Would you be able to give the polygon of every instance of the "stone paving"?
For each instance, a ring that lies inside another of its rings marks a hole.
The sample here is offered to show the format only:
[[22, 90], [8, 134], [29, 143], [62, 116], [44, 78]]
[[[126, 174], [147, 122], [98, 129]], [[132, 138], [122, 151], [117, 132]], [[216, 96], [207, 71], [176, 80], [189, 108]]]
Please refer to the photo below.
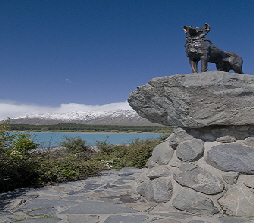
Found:
[[167, 203], [156, 203], [148, 202], [141, 198], [132, 194], [132, 187], [135, 182], [135, 177], [143, 171], [135, 168], [124, 168], [120, 171], [114, 170], [103, 171], [100, 176], [93, 177], [83, 180], [35, 189], [31, 188], [23, 188], [10, 192], [0, 194], [0, 223], [18, 222], [25, 223], [140, 223], [138, 222], [146, 223], [150, 222], [155, 223], [235, 223], [254, 222], [254, 218], [250, 219], [218, 215], [208, 216], [191, 215], [187, 213], [183, 213], [176, 210], [170, 210]]

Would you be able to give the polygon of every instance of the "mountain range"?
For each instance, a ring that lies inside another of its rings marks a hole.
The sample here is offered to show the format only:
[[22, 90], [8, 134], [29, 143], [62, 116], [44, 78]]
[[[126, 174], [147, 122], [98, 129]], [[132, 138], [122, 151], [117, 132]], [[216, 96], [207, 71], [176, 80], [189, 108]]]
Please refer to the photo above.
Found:
[[133, 110], [118, 110], [114, 111], [77, 111], [62, 113], [51, 113], [33, 114], [25, 116], [16, 117], [11, 119], [11, 124], [22, 124], [43, 125], [65, 123], [89, 124], [92, 125], [121, 125], [144, 126], [155, 126], [160, 124], [152, 123], [146, 119], [141, 117]]

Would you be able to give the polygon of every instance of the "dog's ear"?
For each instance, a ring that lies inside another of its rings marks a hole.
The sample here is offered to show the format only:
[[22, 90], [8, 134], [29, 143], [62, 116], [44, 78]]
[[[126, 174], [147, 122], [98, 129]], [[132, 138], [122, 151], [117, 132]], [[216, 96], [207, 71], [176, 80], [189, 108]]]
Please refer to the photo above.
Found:
[[187, 26], [183, 26], [183, 29], [186, 34], [188, 31], [188, 27]]
[[205, 23], [204, 28], [208, 33], [210, 30], [210, 25], [206, 23]]

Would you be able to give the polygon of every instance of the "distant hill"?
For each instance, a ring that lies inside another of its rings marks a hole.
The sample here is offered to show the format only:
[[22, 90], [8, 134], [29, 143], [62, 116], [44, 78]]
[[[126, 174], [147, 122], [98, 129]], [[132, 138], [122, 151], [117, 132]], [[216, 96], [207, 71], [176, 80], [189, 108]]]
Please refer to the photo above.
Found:
[[79, 111], [63, 113], [50, 113], [36, 114], [14, 118], [11, 119], [11, 124], [22, 124], [41, 125], [45, 125], [63, 123], [75, 123], [79, 124], [102, 125], [116, 125], [147, 126], [161, 126], [156, 123], [152, 123], [146, 119], [139, 116], [135, 111], [131, 110], [117, 110], [115, 111]]

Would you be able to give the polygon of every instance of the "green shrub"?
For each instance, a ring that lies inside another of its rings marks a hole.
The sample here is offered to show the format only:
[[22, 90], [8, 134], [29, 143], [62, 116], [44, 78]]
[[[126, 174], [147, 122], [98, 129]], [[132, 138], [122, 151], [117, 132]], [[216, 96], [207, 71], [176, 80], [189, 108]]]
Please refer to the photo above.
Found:
[[80, 137], [65, 137], [65, 141], [61, 142], [60, 145], [65, 148], [58, 150], [54, 151], [50, 151], [41, 154], [40, 170], [40, 174], [39, 178], [37, 182], [40, 185], [44, 185], [82, 179], [95, 174], [106, 168], [102, 163], [98, 162], [97, 163], [92, 161], [92, 157], [96, 153], [92, 151], [90, 146], [86, 146], [86, 141], [81, 139]]
[[14, 135], [11, 135], [9, 131], [10, 131], [9, 120], [7, 120], [3, 122], [0, 126], [0, 153], [5, 152], [5, 150], [3, 149], [9, 148], [14, 137]]
[[96, 159], [101, 161], [102, 162], [109, 168], [114, 168], [119, 169], [125, 167], [132, 167], [143, 168], [151, 155], [153, 150], [155, 146], [159, 144], [162, 141], [159, 139], [149, 139], [145, 140], [135, 139], [131, 144], [127, 145], [124, 144], [120, 145], [109, 145], [106, 141], [98, 143], [97, 145], [100, 152], [97, 154]]
[[0, 127], [0, 180], [0, 191], [5, 191], [14, 189], [18, 187], [23, 187], [28, 186], [35, 183], [36, 179], [38, 175], [38, 165], [37, 158], [32, 151], [34, 149], [39, 145], [33, 142], [30, 134], [10, 134], [8, 125], [8, 121], [5, 121]]
[[97, 141], [97, 143], [96, 143], [98, 148], [102, 154], [104, 154], [108, 155], [114, 152], [115, 150], [115, 146], [113, 145], [109, 145], [107, 140], [108, 140], [108, 136], [106, 140], [102, 141]]
[[10, 133], [9, 122], [8, 120], [0, 124], [0, 192], [11, 190], [20, 187], [35, 185], [45, 185], [83, 179], [89, 176], [94, 175], [105, 169], [115, 168], [120, 169], [124, 167], [135, 167], [140, 168], [144, 167], [154, 148], [157, 145], [166, 138], [141, 140], [137, 139], [128, 145], [123, 144], [119, 145], [111, 145], [106, 141], [96, 143], [100, 152], [93, 152], [90, 147], [86, 145], [86, 142], [79, 137], [65, 137], [65, 140], [59, 144], [65, 148], [53, 151], [51, 150], [37, 150], [38, 146], [29, 134], [19, 133], [14, 134]]
[[86, 143], [86, 141], [81, 139], [80, 137], [69, 137], [65, 136], [65, 141], [61, 142], [60, 145], [61, 146], [66, 148], [68, 152], [74, 153], [85, 152], [90, 151], [90, 147], [85, 145]]
[[126, 158], [131, 161], [130, 165], [127, 166], [133, 166], [139, 168], [144, 168], [149, 158], [151, 157], [153, 149], [162, 141], [158, 140], [154, 140], [148, 139], [146, 140], [137, 140], [130, 144], [130, 146], [128, 146], [132, 149], [127, 151], [129, 152], [126, 154]]
[[40, 171], [39, 178], [37, 182], [40, 185], [45, 185], [54, 183], [58, 183], [77, 180], [79, 179], [83, 179], [89, 176], [96, 174], [106, 168], [101, 163], [95, 162], [91, 160], [87, 160], [87, 157], [82, 158], [79, 154], [74, 154], [66, 153], [63, 149], [58, 151], [52, 152], [49, 154], [43, 154], [42, 159], [43, 159], [40, 164]]
[[0, 163], [0, 191], [6, 191], [14, 189], [20, 187], [24, 187], [29, 186], [36, 183], [38, 175], [38, 164], [35, 157], [29, 156], [31, 157], [26, 157], [18, 155], [18, 157], [15, 153], [15, 156], [10, 156], [6, 154], [1, 154]]

